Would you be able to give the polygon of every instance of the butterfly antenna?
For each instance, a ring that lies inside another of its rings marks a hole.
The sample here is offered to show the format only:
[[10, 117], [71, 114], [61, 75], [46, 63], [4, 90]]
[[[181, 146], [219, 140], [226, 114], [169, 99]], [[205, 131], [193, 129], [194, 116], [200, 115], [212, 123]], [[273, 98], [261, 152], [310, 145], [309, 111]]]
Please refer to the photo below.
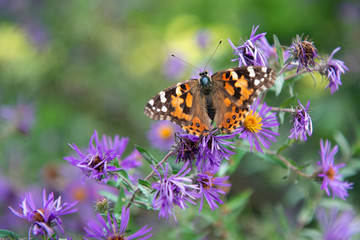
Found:
[[204, 69], [205, 70], [207, 66], [215, 54], [220, 45], [221, 45], [222, 41], [223, 40], [220, 40], [216, 48], [211, 56], [205, 66]]
[[171, 54], [171, 56], [186, 64], [187, 64], [197, 69], [201, 72], [202, 70], [199, 68], [195, 66], [194, 65], [187, 62], [181, 59], [173, 54]]

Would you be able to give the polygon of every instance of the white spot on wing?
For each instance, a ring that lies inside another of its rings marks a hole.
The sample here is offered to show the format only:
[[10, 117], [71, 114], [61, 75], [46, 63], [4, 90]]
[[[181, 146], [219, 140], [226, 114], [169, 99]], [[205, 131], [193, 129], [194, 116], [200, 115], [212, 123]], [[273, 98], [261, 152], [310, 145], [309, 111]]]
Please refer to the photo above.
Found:
[[256, 79], [254, 81], [254, 85], [257, 86], [260, 84], [260, 80]]
[[167, 99], [166, 100], [165, 93], [164, 91], [161, 91], [159, 94], [161, 102], [164, 103], [165, 103]]
[[181, 87], [179, 85], [176, 89], [176, 95], [178, 96], [182, 95]]
[[164, 106], [163, 105], [161, 109], [163, 112], [167, 112], [167, 108]]
[[149, 105], [153, 106], [154, 102], [154, 100], [152, 99], [148, 102], [149, 104]]
[[267, 67], [263, 67], [261, 68], [262, 72], [266, 73], [267, 71]]
[[247, 69], [249, 73], [250, 78], [251, 77], [255, 77], [255, 72], [252, 66], [249, 66]]

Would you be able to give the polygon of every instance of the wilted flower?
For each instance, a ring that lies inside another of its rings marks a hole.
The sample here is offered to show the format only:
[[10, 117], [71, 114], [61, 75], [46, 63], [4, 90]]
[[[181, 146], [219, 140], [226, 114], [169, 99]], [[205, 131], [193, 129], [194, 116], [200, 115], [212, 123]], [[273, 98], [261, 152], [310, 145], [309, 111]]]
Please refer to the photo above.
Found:
[[298, 34], [295, 39], [294, 38], [293, 43], [290, 49], [293, 55], [291, 59], [296, 62], [298, 63], [298, 67], [297, 71], [298, 73], [300, 69], [304, 68], [308, 71], [312, 71], [311, 70], [310, 68], [314, 68], [316, 63], [315, 64], [315, 60], [317, 57], [317, 51], [318, 51], [314, 45], [313, 46], [313, 42], [307, 40], [307, 36], [303, 41], [302, 38]]
[[322, 232], [323, 240], [346, 240], [351, 239], [352, 235], [360, 232], [360, 220], [355, 218], [355, 214], [352, 210], [348, 210], [340, 212], [337, 208], [332, 208], [327, 211], [323, 208], [321, 208], [317, 211], [316, 216], [319, 222]]
[[197, 198], [201, 198], [199, 213], [202, 209], [203, 203], [204, 198], [205, 198], [209, 205], [212, 210], [213, 210], [218, 207], [217, 203], [222, 204], [223, 204], [219, 194], [225, 194], [225, 192], [219, 187], [228, 187], [232, 185], [224, 182], [230, 177], [214, 177], [212, 173], [208, 172], [204, 172], [206, 173], [199, 173], [196, 178], [196, 182], [198, 183], [199, 187], [199, 192]]
[[352, 189], [352, 183], [345, 182], [341, 180], [342, 176], [339, 173], [339, 169], [345, 166], [345, 164], [334, 165], [334, 155], [338, 152], [338, 148], [337, 144], [332, 150], [331, 148], [331, 144], [327, 139], [324, 146], [323, 141], [321, 138], [320, 145], [321, 149], [320, 150], [321, 162], [316, 163], [321, 166], [320, 174], [317, 175], [322, 178], [323, 182], [320, 189], [324, 189], [330, 197], [330, 193], [329, 186], [331, 190], [333, 197], [337, 196], [344, 200], [348, 196], [347, 189]]
[[0, 106], [0, 118], [4, 119], [6, 121], [11, 124], [19, 131], [24, 134], [28, 134], [33, 126], [35, 121], [35, 113], [33, 105], [30, 103], [26, 103], [19, 101], [17, 105], [13, 106]]
[[186, 162], [190, 162], [190, 168], [191, 166], [193, 161], [197, 158], [199, 154], [199, 150], [200, 138], [194, 135], [186, 134], [178, 134], [180, 135], [176, 135], [175, 140], [174, 151], [177, 156], [176, 162], [178, 163], [182, 161], [186, 163]]
[[339, 89], [339, 85], [342, 85], [341, 79], [340, 75], [348, 71], [348, 69], [345, 65], [343, 61], [335, 59], [333, 59], [333, 55], [340, 50], [340, 47], [337, 47], [331, 54], [326, 63], [322, 66], [320, 66], [320, 70], [319, 71], [321, 74], [326, 75], [327, 79], [329, 80], [329, 84], [325, 87], [325, 89], [330, 88], [331, 94], [335, 92]]
[[296, 141], [299, 137], [301, 141], [305, 141], [307, 140], [307, 136], [305, 135], [311, 136], [313, 130], [312, 125], [312, 121], [310, 115], [308, 114], [310, 102], [310, 99], [308, 102], [306, 108], [301, 104], [299, 100], [298, 99], [299, 106], [297, 110], [296, 109], [296, 114], [293, 115], [293, 120], [294, 124], [292, 129], [290, 130], [290, 134], [289, 138], [292, 139], [296, 139]]
[[63, 234], [64, 232], [61, 226], [62, 222], [60, 216], [72, 213], [77, 211], [77, 209], [71, 209], [77, 202], [61, 204], [61, 197], [55, 200], [54, 198], [54, 194], [50, 193], [47, 198], [45, 188], [43, 191], [43, 204], [41, 208], [36, 208], [31, 194], [29, 193], [24, 197], [22, 199], [22, 203], [19, 205], [22, 211], [22, 213], [15, 210], [13, 208], [9, 207], [12, 212], [17, 216], [24, 219], [28, 220], [31, 224], [29, 230], [28, 239], [31, 239], [31, 231], [35, 235], [41, 235], [52, 238], [55, 232], [53, 227], [57, 227]]
[[226, 141], [235, 137], [238, 133], [227, 134], [217, 135], [218, 130], [214, 130], [208, 134], [201, 137], [199, 148], [199, 155], [196, 164], [198, 170], [202, 172], [208, 170], [216, 170], [220, 165], [223, 159], [229, 160], [230, 155], [236, 154], [227, 148], [229, 147], [234, 149], [234, 147], [231, 145], [235, 142], [231, 141]]
[[148, 138], [152, 147], [159, 149], [159, 150], [168, 151], [174, 143], [174, 136], [175, 132], [181, 132], [182, 130], [178, 126], [173, 123], [169, 121], [160, 121], [152, 124], [150, 130], [147, 135]]
[[168, 215], [173, 215], [176, 222], [176, 218], [174, 212], [174, 205], [178, 205], [183, 210], [187, 207], [186, 202], [191, 202], [189, 203], [196, 204], [190, 199], [195, 199], [193, 190], [197, 189], [196, 185], [192, 185], [192, 180], [186, 176], [191, 169], [187, 167], [189, 163], [186, 163], [179, 172], [175, 175], [170, 175], [173, 173], [169, 172], [169, 165], [167, 162], [166, 169], [161, 164], [160, 166], [163, 172], [163, 175], [159, 173], [159, 171], [154, 168], [155, 171], [159, 177], [159, 181], [152, 184], [152, 188], [156, 190], [153, 200], [153, 206], [155, 209], [159, 209], [159, 216], [168, 219]]
[[[116, 158], [120, 158], [126, 147], [129, 138], [121, 138], [121, 140], [117, 134], [113, 140], [105, 135], [104, 134], [101, 142], [98, 137], [96, 130], [89, 141], [89, 147], [86, 152], [82, 152], [75, 144], [69, 144], [71, 148], [75, 150], [78, 155], [78, 157], [69, 156], [64, 158], [66, 160], [71, 164], [83, 170], [85, 176], [92, 178], [105, 183], [109, 180], [112, 172], [122, 169], [115, 166], [110, 165], [111, 161], [112, 161]], [[129, 167], [129, 161], [134, 161], [133, 166], [138, 166], [138, 160], [135, 156], [133, 159], [126, 159], [127, 167]]]
[[250, 38], [250, 39], [246, 40], [243, 44], [238, 47], [237, 47], [232, 43], [230, 39], [228, 39], [228, 41], [231, 47], [235, 50], [234, 54], [239, 57], [231, 61], [239, 61], [239, 67], [244, 66], [267, 66], [268, 63], [264, 54], [262, 50], [258, 45], [259, 40], [267, 34], [263, 33], [255, 35], [256, 32], [259, 26], [258, 25], [255, 29], [255, 26], [253, 26], [252, 31]]
[[107, 213], [107, 223], [100, 214], [97, 214], [98, 222], [93, 221], [89, 221], [86, 228], [84, 228], [87, 234], [85, 239], [89, 239], [92, 238], [102, 240], [112, 239], [125, 240], [130, 240], [134, 239], [143, 240], [150, 238], [153, 234], [147, 234], [153, 229], [147, 227], [147, 225], [142, 228], [130, 236], [124, 235], [129, 233], [126, 231], [127, 225], [128, 227], [129, 217], [130, 213], [128, 208], [124, 207], [123, 206], [121, 214], [121, 223], [119, 228], [118, 222], [114, 215]]
[[263, 153], [263, 151], [260, 144], [266, 148], [270, 148], [271, 142], [276, 142], [275, 136], [280, 135], [268, 129], [269, 128], [278, 126], [279, 124], [277, 121], [275, 113], [270, 113], [272, 107], [268, 107], [265, 102], [261, 107], [259, 111], [257, 112], [259, 105], [260, 99], [254, 102], [250, 107], [250, 111], [245, 118], [243, 125], [239, 128], [236, 132], [240, 134], [240, 138], [246, 139], [250, 144], [250, 148], [252, 152], [253, 145], [255, 145], [256, 150]]

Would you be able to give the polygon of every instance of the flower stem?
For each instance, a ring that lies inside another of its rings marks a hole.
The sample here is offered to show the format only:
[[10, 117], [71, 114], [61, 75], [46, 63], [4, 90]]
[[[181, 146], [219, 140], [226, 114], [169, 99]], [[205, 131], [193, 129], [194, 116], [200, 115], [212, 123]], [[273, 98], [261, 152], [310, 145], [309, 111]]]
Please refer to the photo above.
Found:
[[284, 80], [285, 81], [293, 78], [300, 75], [305, 73], [309, 71], [305, 70], [301, 70], [300, 72], [296, 73], [290, 75], [285, 77]]
[[271, 106], [271, 111], [282, 112], [287, 112], [292, 113], [296, 111], [294, 109], [286, 108], [272, 107]]
[[[154, 168], [153, 169], [144, 180], [147, 181], [154, 175], [156, 169], [162, 164], [171, 156], [174, 154], [174, 151], [170, 151]], [[139, 191], [140, 190], [139, 187], [136, 187], [130, 200], [126, 207], [127, 208], [129, 208], [134, 201], [136, 195]]]
[[275, 156], [284, 163], [285, 163], [287, 167], [296, 172], [297, 175], [307, 178], [312, 178], [314, 177], [314, 173], [313, 175], [308, 175], [299, 170], [299, 169], [291, 164], [285, 157], [280, 154], [279, 154], [274, 151], [271, 151], [269, 150], [265, 152], [268, 154], [273, 155]]
[[134, 186], [130, 183], [132, 182], [130, 182], [124, 177], [118, 173], [115, 173], [116, 175], [123, 179], [126, 184], [130, 187], [133, 192], [134, 190]]

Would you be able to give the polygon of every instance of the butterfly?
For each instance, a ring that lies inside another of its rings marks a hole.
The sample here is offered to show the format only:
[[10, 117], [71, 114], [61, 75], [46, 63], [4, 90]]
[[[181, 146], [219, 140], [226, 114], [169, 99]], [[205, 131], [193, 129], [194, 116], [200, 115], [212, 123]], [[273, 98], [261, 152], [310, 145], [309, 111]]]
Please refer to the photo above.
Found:
[[199, 136], [204, 135], [211, 131], [214, 123], [219, 130], [223, 133], [230, 133], [242, 125], [245, 118], [249, 111], [250, 106], [258, 96], [261, 93], [269, 88], [275, 83], [276, 77], [276, 71], [270, 68], [261, 66], [246, 66], [233, 68], [217, 72], [210, 76], [207, 71], [199, 72], [199, 79], [191, 79], [180, 82], [160, 92], [147, 102], [144, 111], [145, 115], [156, 120], [168, 120], [174, 122], [189, 134]]

